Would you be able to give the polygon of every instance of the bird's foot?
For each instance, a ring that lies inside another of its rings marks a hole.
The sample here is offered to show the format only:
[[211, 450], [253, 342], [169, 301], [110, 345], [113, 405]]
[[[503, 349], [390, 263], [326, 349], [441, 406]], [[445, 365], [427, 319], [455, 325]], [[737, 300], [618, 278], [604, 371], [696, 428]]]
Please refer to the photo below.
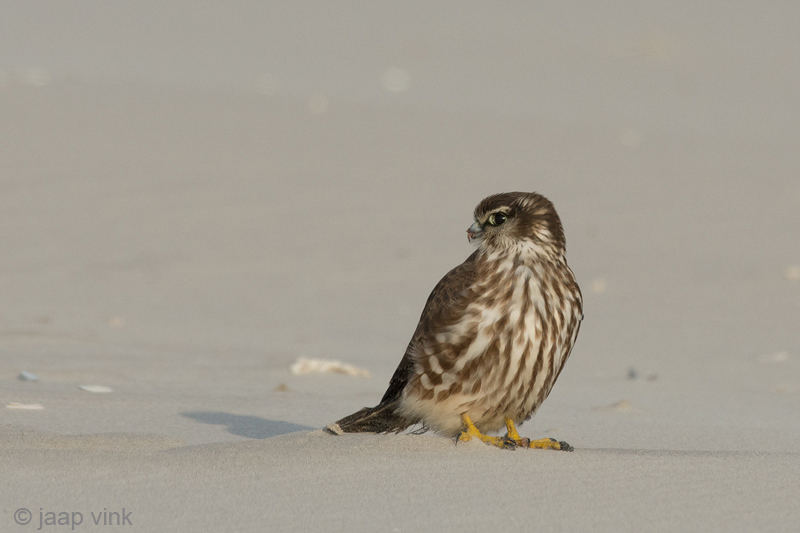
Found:
[[516, 442], [506, 437], [495, 437], [482, 434], [472, 434], [467, 431], [462, 431], [457, 438], [457, 442], [465, 442], [476, 438], [487, 444], [503, 449], [514, 450], [518, 445]]
[[550, 449], [566, 451], [574, 451], [573, 447], [564, 441], [560, 441], [550, 438], [539, 439], [531, 441], [529, 438], [521, 438], [515, 427], [514, 422], [510, 419], [506, 417], [506, 424], [508, 433], [505, 439], [511, 441], [517, 446], [525, 448], [544, 449]]
[[530, 439], [526, 438], [519, 438], [515, 439], [510, 437], [511, 436], [506, 436], [506, 439], [512, 442], [515, 446], [524, 448], [528, 448], [530, 444]]
[[512, 450], [517, 447], [517, 443], [508, 437], [495, 437], [486, 435], [481, 433], [472, 422], [468, 415], [464, 414], [462, 417], [462, 421], [464, 424], [464, 428], [458, 436], [455, 443], [469, 441], [476, 438], [487, 444], [503, 449]]
[[530, 441], [528, 438], [529, 442], [527, 447], [537, 449], [549, 449], [565, 451], [569, 452], [574, 451], [574, 448], [566, 442], [550, 438], [541, 439]]

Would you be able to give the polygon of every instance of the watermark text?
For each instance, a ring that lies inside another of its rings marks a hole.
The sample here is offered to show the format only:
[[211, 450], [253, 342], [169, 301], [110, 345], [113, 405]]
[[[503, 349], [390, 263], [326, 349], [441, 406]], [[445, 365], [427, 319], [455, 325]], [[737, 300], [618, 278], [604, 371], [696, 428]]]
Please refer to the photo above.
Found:
[[26, 508], [18, 508], [14, 514], [14, 521], [19, 525], [24, 526], [28, 525], [35, 526], [37, 530], [42, 530], [52, 526], [68, 526], [72, 530], [83, 525], [104, 526], [133, 526], [132, 517], [133, 512], [124, 508], [120, 510], [110, 510], [104, 507], [102, 511], [71, 511], [39, 509], [33, 512]]

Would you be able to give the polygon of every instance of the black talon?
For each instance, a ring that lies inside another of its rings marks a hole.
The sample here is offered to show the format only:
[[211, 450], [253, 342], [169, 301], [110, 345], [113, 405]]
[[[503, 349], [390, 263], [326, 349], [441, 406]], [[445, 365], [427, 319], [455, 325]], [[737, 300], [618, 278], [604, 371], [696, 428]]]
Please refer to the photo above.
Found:
[[512, 450], [516, 449], [517, 445], [517, 443], [512, 439], [508, 437], [504, 437], [503, 444], [502, 448]]

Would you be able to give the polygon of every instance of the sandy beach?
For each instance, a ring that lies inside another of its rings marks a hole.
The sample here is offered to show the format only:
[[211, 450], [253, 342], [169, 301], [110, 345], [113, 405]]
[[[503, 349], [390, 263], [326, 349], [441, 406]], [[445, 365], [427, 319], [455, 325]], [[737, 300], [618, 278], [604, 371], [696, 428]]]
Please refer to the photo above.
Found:
[[[647, 7], [631, 2], [571, 7], [445, 2], [387, 6], [340, 3], [208, 5], [148, 2], [126, 5], [86, 2], [40, 6], [24, 3], [0, 7], [0, 439], [0, 532], [126, 529], [137, 531], [474, 531], [491, 528], [552, 531], [799, 531], [800, 525], [800, 40], [800, 6], [667, 3]], [[465, 236], [476, 203], [493, 192], [537, 191], [553, 201], [565, 226], [568, 261], [584, 292], [585, 318], [574, 352], [545, 404], [520, 433], [568, 441], [576, 451], [502, 450], [474, 442], [460, 443], [434, 435], [327, 435], [320, 428], [380, 399], [438, 279], [473, 252]], [[341, 361], [369, 373], [368, 377], [330, 373], [292, 374], [291, 367], [299, 358]]]

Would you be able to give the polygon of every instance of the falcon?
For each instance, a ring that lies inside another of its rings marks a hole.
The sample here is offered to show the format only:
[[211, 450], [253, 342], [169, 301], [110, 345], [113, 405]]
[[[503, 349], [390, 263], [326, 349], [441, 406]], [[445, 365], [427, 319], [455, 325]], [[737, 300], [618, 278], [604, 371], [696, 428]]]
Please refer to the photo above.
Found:
[[[581, 292], [565, 256], [565, 238], [561, 221], [551, 201], [536, 193], [511, 192], [493, 195], [482, 200], [474, 210], [474, 222], [467, 231], [468, 239], [478, 247], [465, 261], [444, 276], [430, 294], [412, 338], [378, 406], [363, 409], [325, 428], [331, 433], [371, 432], [376, 433], [400, 432], [420, 423], [419, 432], [430, 430], [460, 441], [475, 439], [505, 449], [520, 447], [571, 451], [569, 444], [551, 439], [532, 440], [521, 437], [515, 427], [530, 419], [551, 391], [575, 343], [583, 317]], [[506, 436], [491, 436], [505, 428]]]

